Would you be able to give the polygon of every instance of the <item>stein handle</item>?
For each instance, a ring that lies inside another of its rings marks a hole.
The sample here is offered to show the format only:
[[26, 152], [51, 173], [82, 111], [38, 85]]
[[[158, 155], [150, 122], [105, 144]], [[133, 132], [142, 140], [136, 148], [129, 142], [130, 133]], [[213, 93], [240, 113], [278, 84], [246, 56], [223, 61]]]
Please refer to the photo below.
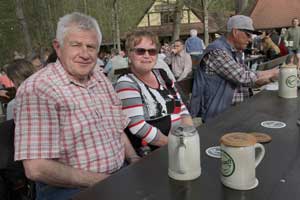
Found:
[[255, 152], [255, 167], [257, 167], [262, 160], [265, 154], [265, 149], [263, 145], [259, 143], [256, 143], [254, 147], [256, 149], [254, 150], [259, 149], [259, 151], [257, 155], [256, 154]]
[[186, 173], [185, 160], [185, 151], [186, 147], [184, 143], [184, 138], [180, 138], [180, 143], [178, 147], [178, 163], [179, 173], [183, 174]]

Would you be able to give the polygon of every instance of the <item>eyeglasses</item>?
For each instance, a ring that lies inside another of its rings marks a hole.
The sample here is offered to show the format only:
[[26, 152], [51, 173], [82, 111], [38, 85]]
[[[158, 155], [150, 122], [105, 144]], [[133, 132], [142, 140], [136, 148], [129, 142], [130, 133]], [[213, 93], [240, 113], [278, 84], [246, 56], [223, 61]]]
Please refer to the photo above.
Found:
[[152, 49], [137, 48], [135, 48], [130, 51], [133, 51], [135, 52], [135, 54], [142, 56], [140, 55], [145, 55], [145, 54], [147, 51], [150, 56], [154, 56], [158, 54], [158, 50], [154, 48]]
[[251, 38], [252, 36], [252, 34], [247, 31], [249, 30], [242, 29], [237, 29], [242, 32], [243, 32], [248, 36], [246, 37]]

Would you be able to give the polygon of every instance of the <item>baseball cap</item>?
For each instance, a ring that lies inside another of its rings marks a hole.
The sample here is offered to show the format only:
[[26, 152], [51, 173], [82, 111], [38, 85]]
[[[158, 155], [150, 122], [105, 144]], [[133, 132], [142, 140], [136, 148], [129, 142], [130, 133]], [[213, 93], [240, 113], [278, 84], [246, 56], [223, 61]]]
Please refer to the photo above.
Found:
[[227, 32], [231, 32], [231, 31], [233, 28], [242, 30], [249, 33], [259, 35], [262, 33], [254, 30], [253, 23], [252, 19], [250, 17], [242, 15], [235, 15], [231, 17], [230, 17], [227, 23]]

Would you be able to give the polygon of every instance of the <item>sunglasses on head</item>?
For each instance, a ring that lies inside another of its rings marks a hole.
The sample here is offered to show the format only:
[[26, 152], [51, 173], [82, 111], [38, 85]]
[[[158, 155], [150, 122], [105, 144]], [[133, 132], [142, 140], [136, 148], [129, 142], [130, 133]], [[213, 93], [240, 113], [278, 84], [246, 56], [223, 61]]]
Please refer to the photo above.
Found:
[[131, 50], [134, 51], [135, 54], [140, 55], [145, 55], [145, 54], [147, 51], [150, 56], [154, 56], [158, 54], [158, 53], [157, 49], [153, 48], [153, 49], [137, 48], [135, 48]]

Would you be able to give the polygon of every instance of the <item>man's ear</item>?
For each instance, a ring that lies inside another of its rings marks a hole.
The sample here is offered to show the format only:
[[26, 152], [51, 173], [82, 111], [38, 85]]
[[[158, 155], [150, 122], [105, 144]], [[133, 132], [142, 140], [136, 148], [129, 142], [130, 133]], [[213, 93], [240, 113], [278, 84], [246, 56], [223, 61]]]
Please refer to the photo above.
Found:
[[232, 34], [235, 38], [237, 36], [238, 32], [238, 30], [234, 28], [232, 30]]
[[54, 41], [53, 39], [52, 45], [55, 51], [57, 56], [60, 57], [60, 51], [61, 47], [58, 41], [55, 39]]
[[60, 46], [59, 42], [55, 39], [56, 40], [53, 40], [52, 44], [54, 49], [57, 51], [60, 47]]

